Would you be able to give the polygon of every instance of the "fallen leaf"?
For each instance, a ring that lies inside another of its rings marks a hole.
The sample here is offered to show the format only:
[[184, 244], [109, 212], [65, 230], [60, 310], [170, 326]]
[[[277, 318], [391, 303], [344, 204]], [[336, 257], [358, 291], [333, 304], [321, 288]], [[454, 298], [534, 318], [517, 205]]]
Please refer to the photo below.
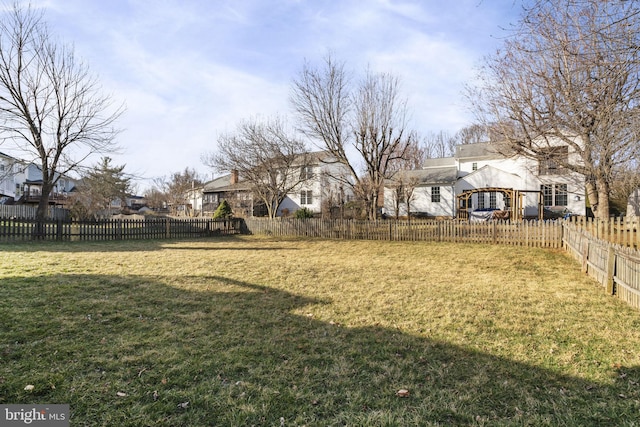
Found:
[[120, 391], [115, 394], [119, 397], [123, 397], [127, 396], [127, 394], [123, 392], [120, 392]]
[[158, 392], [156, 389], [153, 393], [153, 400], [156, 401], [157, 401], [157, 400], [159, 396]]
[[26, 391], [33, 391], [35, 387], [33, 387], [35, 386], [30, 384], [24, 387], [25, 392]]
[[187, 401], [185, 402], [181, 402], [183, 403], [178, 404], [178, 408], [185, 409], [189, 406], [189, 402]]
[[404, 398], [409, 397], [410, 393], [409, 390], [403, 389], [401, 389], [397, 391], [396, 394], [398, 397], [402, 397]]

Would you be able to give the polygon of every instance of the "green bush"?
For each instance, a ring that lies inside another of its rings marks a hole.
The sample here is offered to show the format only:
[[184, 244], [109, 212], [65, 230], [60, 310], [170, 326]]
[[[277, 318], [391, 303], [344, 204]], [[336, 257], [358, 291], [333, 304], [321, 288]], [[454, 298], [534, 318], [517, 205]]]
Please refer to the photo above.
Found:
[[223, 200], [217, 208], [214, 213], [213, 216], [214, 219], [225, 218], [231, 218], [233, 215], [232, 210], [230, 206], [226, 200]]
[[313, 218], [313, 212], [309, 209], [305, 207], [295, 211], [294, 216], [297, 219]]

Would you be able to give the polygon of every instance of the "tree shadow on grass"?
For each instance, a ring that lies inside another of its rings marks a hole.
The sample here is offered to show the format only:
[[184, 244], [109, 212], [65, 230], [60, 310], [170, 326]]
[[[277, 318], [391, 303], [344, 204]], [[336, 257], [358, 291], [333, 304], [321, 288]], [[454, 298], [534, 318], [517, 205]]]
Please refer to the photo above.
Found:
[[[77, 252], [126, 252], [155, 251], [165, 249], [168, 245], [173, 249], [204, 250], [213, 251], [222, 249], [233, 250], [280, 250], [285, 248], [273, 246], [266, 247], [254, 245], [250, 247], [238, 247], [237, 244], [244, 241], [241, 236], [235, 235], [208, 237], [189, 239], [160, 239], [122, 240], [63, 242], [53, 241], [0, 242], [0, 252], [13, 252], [17, 250], [37, 253], [41, 251], [70, 253]], [[227, 247], [214, 247], [210, 246], [196, 247], [200, 244], [208, 244], [212, 242], [234, 244]]]
[[[70, 403], [73, 426], [101, 426], [304, 425], [632, 425], [639, 412], [639, 367], [614, 367], [610, 383], [593, 383], [564, 374], [396, 330], [374, 326], [355, 329], [307, 315], [313, 306], [332, 303], [222, 277], [185, 277], [168, 284], [163, 277], [145, 277], [61, 275], [41, 278], [5, 279], [0, 284], [4, 296], [0, 302], [0, 403]], [[409, 390], [409, 397], [398, 397], [399, 389]], [[28, 383], [36, 387], [30, 392], [23, 390]]]

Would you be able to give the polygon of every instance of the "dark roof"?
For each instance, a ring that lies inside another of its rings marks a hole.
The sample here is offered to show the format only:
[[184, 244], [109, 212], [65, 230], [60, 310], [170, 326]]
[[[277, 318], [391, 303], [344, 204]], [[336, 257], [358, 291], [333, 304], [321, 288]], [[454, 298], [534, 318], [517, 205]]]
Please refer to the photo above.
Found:
[[231, 174], [227, 174], [216, 178], [204, 184], [203, 191], [206, 192], [210, 192], [217, 191], [218, 188], [224, 187], [230, 185], [231, 178]]
[[250, 189], [248, 183], [242, 181], [235, 184], [231, 184], [231, 174], [227, 174], [206, 183], [203, 188], [203, 193], [218, 193], [234, 191], [246, 191]]

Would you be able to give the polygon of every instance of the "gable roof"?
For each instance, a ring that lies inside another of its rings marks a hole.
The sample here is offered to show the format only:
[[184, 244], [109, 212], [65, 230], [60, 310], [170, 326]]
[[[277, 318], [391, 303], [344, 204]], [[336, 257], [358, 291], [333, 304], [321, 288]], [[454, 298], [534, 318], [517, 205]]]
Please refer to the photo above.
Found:
[[250, 190], [250, 186], [247, 182], [241, 181], [232, 185], [231, 180], [232, 174], [227, 174], [206, 183], [203, 187], [203, 193], [220, 193], [234, 191], [246, 191]]
[[447, 167], [451, 167], [456, 165], [456, 159], [453, 157], [444, 157], [442, 158], [435, 158], [425, 159], [423, 164], [423, 168], [431, 168], [435, 167], [438, 168]]
[[[403, 178], [412, 180], [414, 178], [418, 186], [441, 185], [454, 185], [457, 179], [457, 170], [455, 166], [449, 167], [436, 167], [425, 169], [403, 171]], [[387, 181], [392, 182], [393, 178]]]
[[456, 158], [460, 159], [477, 158], [481, 158], [485, 159], [490, 158], [501, 158], [506, 157], [499, 152], [496, 145], [488, 142], [483, 143], [465, 144], [456, 146]]

